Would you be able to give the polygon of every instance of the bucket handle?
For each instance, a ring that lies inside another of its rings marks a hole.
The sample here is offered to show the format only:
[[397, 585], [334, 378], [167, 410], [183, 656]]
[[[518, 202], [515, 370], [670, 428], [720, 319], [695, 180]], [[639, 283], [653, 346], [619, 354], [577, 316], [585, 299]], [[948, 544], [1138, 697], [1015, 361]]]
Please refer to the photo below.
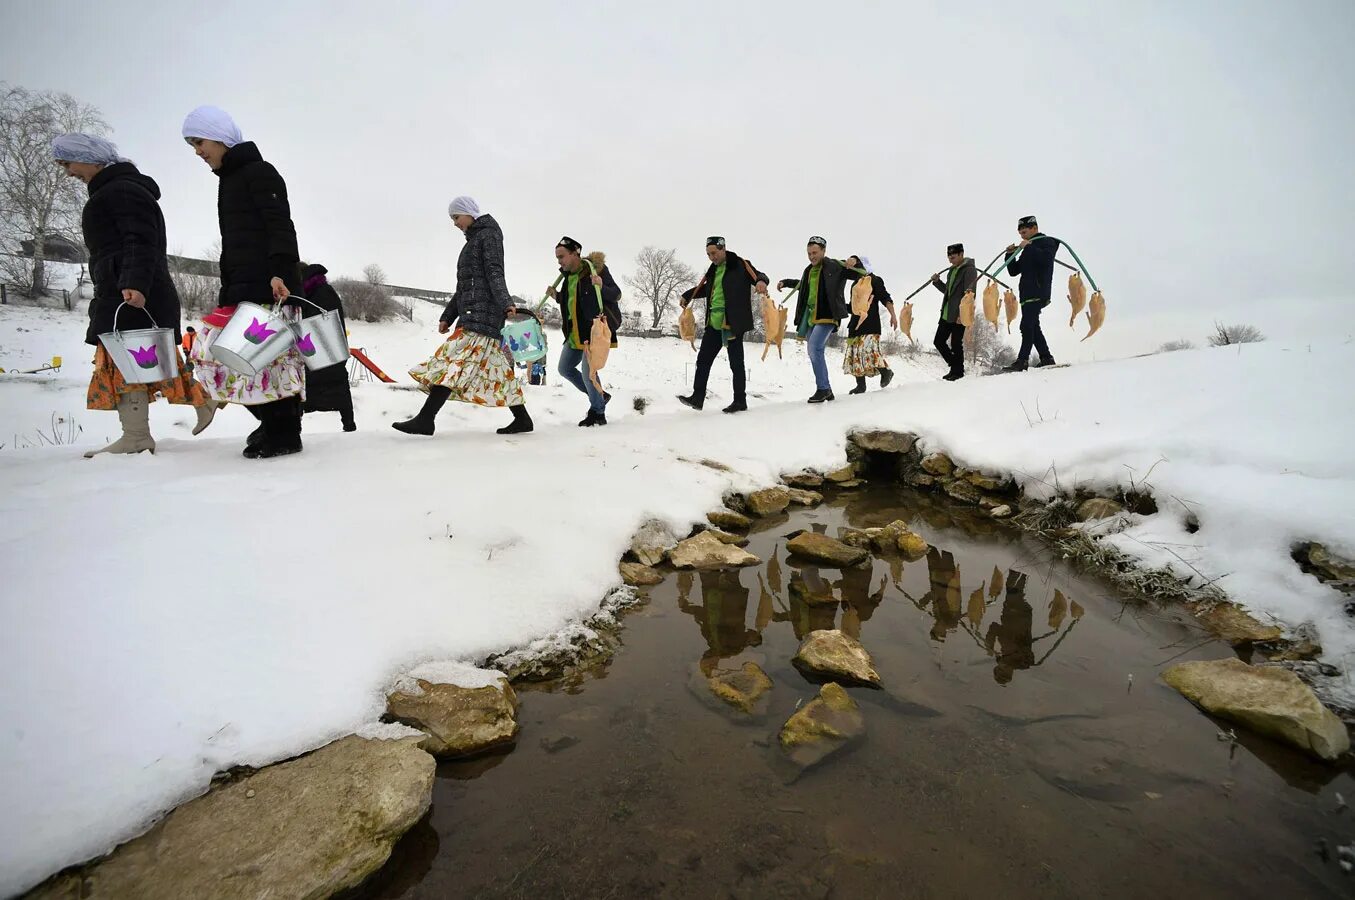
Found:
[[[117, 324], [119, 314], [122, 308], [129, 304], [125, 301], [120, 303], [115, 312], [113, 327], [114, 333], [120, 333]], [[154, 328], [160, 328], [154, 319], [149, 310], [143, 307], [142, 310], [151, 321]]]
[[297, 300], [307, 304], [313, 307], [323, 314], [331, 311], [324, 308], [304, 297], [299, 295], [289, 295], [287, 299], [281, 302], [285, 304], [287, 300]]

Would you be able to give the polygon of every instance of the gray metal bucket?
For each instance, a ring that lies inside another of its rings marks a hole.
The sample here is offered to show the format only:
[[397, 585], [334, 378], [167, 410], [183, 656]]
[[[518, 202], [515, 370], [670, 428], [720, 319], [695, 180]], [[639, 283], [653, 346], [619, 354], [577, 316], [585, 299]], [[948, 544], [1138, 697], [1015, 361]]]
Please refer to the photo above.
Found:
[[317, 370], [348, 362], [350, 355], [343, 320], [337, 310], [327, 311], [308, 300], [299, 298], [312, 307], [322, 310], [322, 315], [302, 319], [294, 325], [297, 335], [295, 347], [301, 355], [308, 370]]
[[115, 311], [113, 332], [99, 334], [99, 339], [127, 384], [147, 384], [165, 381], [179, 376], [174, 329], [160, 328], [147, 311], [154, 327], [120, 332], [117, 328], [118, 315], [127, 303], [123, 302]]
[[215, 334], [208, 350], [212, 357], [234, 371], [251, 378], [266, 368], [294, 345], [296, 337], [293, 323], [283, 315], [281, 309], [273, 310], [248, 302], [241, 302], [227, 324]]

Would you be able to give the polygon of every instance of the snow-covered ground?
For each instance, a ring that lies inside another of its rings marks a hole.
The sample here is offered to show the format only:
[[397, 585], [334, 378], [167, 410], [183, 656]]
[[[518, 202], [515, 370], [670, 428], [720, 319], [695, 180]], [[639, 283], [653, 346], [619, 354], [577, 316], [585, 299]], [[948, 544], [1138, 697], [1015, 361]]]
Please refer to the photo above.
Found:
[[[1349, 344], [1245, 345], [944, 384], [934, 355], [901, 367], [895, 386], [852, 398], [835, 352], [836, 403], [808, 407], [812, 381], [803, 346], [788, 340], [785, 360], [749, 358], [752, 411], [732, 418], [717, 411], [728, 396], [728, 365], [719, 359], [710, 386], [721, 395], [701, 415], [679, 406], [673, 395], [689, 386], [693, 352], [675, 340], [623, 340], [604, 374], [615, 397], [606, 429], [574, 428], [587, 407], [582, 396], [556, 378], [527, 394], [537, 433], [508, 439], [492, 434], [508, 413], [449, 404], [432, 439], [407, 437], [387, 427], [421, 405], [402, 372], [434, 349], [437, 307], [423, 303], [416, 324], [353, 325], [353, 340], [403, 384], [361, 383], [355, 388], [359, 433], [341, 434], [337, 414], [307, 417], [303, 455], [256, 463], [238, 455], [253, 418], [232, 407], [199, 439], [187, 436], [191, 412], [154, 404], [155, 456], [80, 458], [80, 451], [115, 434], [116, 416], [82, 409], [88, 369], [82, 316], [0, 308], [0, 367], [19, 368], [62, 354], [62, 373], [0, 379], [0, 443], [47, 428], [54, 413], [74, 417], [82, 430], [74, 445], [0, 450], [0, 772], [0, 895], [23, 889], [59, 867], [105, 851], [206, 786], [215, 770], [289, 757], [374, 721], [383, 709], [383, 689], [412, 665], [443, 660], [477, 661], [588, 616], [617, 579], [616, 562], [639, 523], [655, 515], [683, 528], [717, 506], [726, 488], [765, 485], [787, 470], [841, 463], [847, 429], [865, 425], [915, 431], [969, 466], [1020, 473], [1029, 487], [1149, 483], [1162, 508], [1115, 539], [1151, 564], [1194, 565], [1260, 616], [1316, 627], [1328, 658], [1340, 664], [1355, 646], [1338, 594], [1301, 574], [1288, 555], [1293, 541], [1318, 538], [1346, 557], [1355, 553], [1355, 408], [1349, 401], [1355, 357]], [[1198, 534], [1184, 530], [1187, 507], [1200, 519]], [[699, 465], [716, 458], [735, 474]]]

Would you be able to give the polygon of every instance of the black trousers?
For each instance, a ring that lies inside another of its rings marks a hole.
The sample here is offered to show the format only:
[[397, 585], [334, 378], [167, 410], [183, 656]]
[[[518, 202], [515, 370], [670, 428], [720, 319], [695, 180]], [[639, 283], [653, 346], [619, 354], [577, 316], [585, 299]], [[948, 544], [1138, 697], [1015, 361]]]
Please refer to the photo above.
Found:
[[951, 373], [964, 374], [964, 363], [963, 342], [965, 326], [957, 321], [953, 323], [940, 320], [934, 341], [935, 346], [945, 362], [949, 365]]
[[703, 335], [697, 358], [693, 394], [697, 403], [704, 403], [711, 367], [722, 346], [726, 347], [732, 375], [734, 402], [744, 402], [746, 381], [743, 343], [740, 336], [736, 336], [726, 342], [723, 331], [707, 326]]
[[1040, 322], [1040, 315], [1043, 309], [1049, 305], [1049, 300], [1024, 302], [1022, 306], [1019, 327], [1022, 339], [1017, 361], [1024, 364], [1028, 361], [1032, 348], [1037, 352], [1041, 361], [1053, 361]]

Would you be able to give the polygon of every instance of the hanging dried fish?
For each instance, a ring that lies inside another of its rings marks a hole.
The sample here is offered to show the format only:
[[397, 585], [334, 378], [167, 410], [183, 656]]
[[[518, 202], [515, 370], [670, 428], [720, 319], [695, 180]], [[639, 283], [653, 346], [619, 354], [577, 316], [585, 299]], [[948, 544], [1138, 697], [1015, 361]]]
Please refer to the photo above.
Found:
[[1056, 630], [1061, 627], [1068, 610], [1068, 602], [1066, 598], [1060, 590], [1056, 590], [1049, 609], [1048, 622], [1049, 627]]
[[1075, 601], [1070, 603], [1070, 610], [1073, 620], [1076, 621], [1081, 619], [1085, 612], [1084, 608], [1080, 604]]
[[598, 374], [606, 365], [612, 340], [612, 331], [604, 313], [600, 311], [593, 321], [587, 353], [590, 379], [599, 392], [604, 390]]
[[967, 610], [967, 617], [972, 626], [976, 628], [982, 623], [986, 610], [986, 605], [984, 599], [984, 589], [981, 587], [973, 592], [969, 598]]
[[899, 317], [899, 328], [910, 341], [912, 340], [911, 335], [911, 328], [913, 321], [913, 304], [910, 302], [905, 302], [901, 313]]
[[873, 291], [873, 281], [871, 275], [866, 275], [859, 278], [851, 288], [851, 313], [859, 319], [863, 319], [869, 313]]
[[678, 322], [679, 332], [681, 340], [689, 342], [693, 350], [696, 351], [695, 341], [696, 335], [696, 326], [694, 314], [689, 305], [682, 308], [678, 318]]
[[767, 580], [773, 592], [778, 596], [783, 593], [783, 589], [782, 574], [778, 556], [779, 544], [774, 547], [774, 548], [768, 560], [767, 567]]
[[1081, 340], [1085, 341], [1098, 331], [1104, 323], [1106, 311], [1105, 301], [1101, 293], [1097, 291], [1092, 295], [1087, 316], [1090, 326], [1089, 333]]
[[990, 280], [983, 293], [983, 310], [985, 319], [991, 324], [996, 332], [998, 328], [998, 318], [1000, 306], [999, 291], [996, 281]]
[[1086, 289], [1078, 272], [1074, 272], [1069, 276], [1067, 297], [1071, 306], [1071, 311], [1069, 327], [1073, 328], [1077, 316], [1086, 307], [1087, 299]]
[[971, 327], [974, 323], [975, 317], [975, 295], [974, 291], [970, 290], [963, 295], [960, 306], [959, 315], [960, 324], [967, 328]]
[[994, 599], [1000, 595], [1003, 591], [1005, 582], [1003, 574], [999, 568], [995, 566], [990, 582], [989, 592], [989, 596]]
[[761, 301], [761, 312], [764, 329], [764, 347], [761, 358], [765, 362], [768, 351], [774, 344], [778, 346], [778, 355], [780, 358], [779, 336], [776, 332], [776, 325], [779, 320], [779, 316], [775, 300], [768, 294], [764, 294]]
[[1008, 334], [1011, 333], [1010, 324], [1017, 318], [1019, 310], [1019, 306], [1017, 298], [1011, 290], [1007, 290], [1004, 295], [1003, 300]]

